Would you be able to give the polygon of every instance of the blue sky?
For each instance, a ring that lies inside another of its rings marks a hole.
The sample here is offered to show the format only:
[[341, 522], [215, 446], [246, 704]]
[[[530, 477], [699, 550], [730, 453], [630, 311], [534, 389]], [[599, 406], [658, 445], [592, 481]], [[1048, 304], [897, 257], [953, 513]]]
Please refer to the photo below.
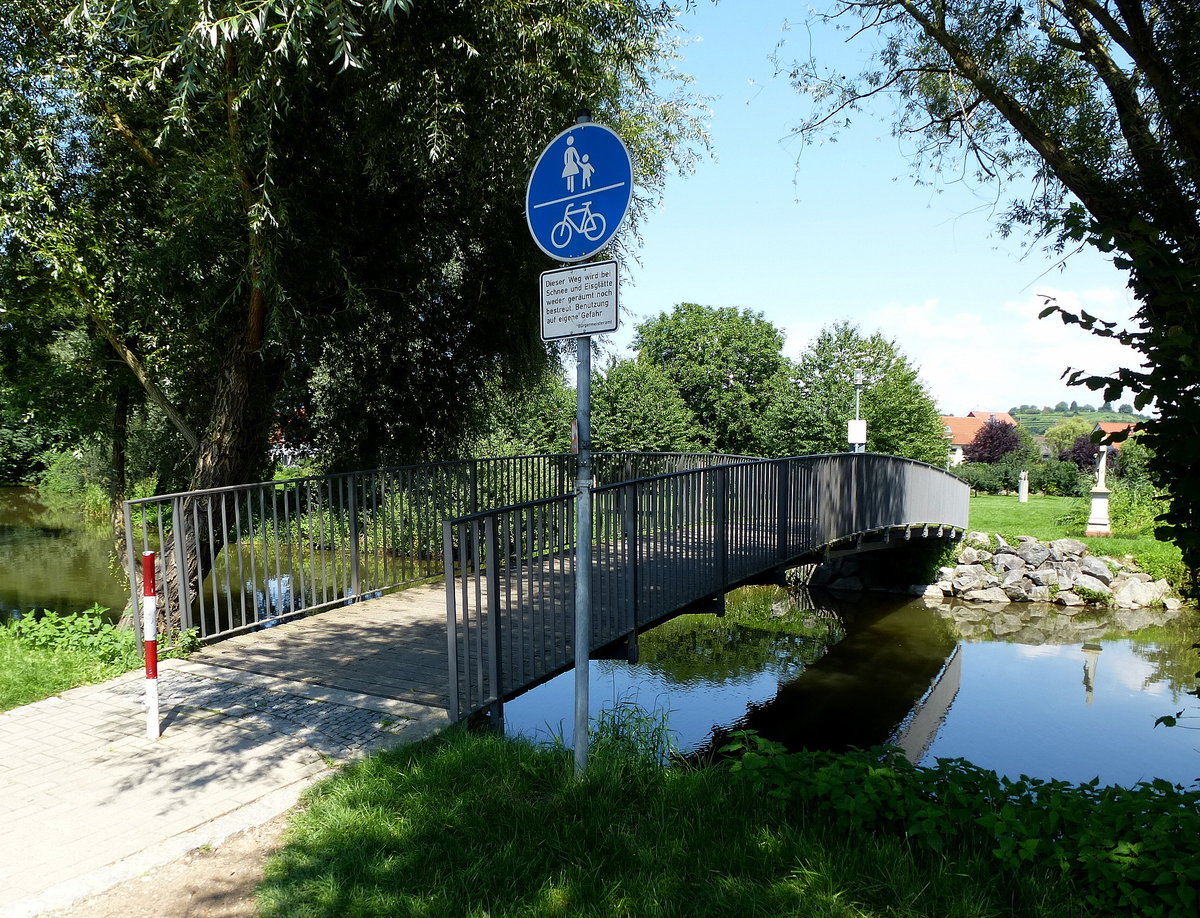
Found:
[[857, 42], [845, 46], [833, 32], [808, 33], [800, 21], [784, 32], [788, 16], [803, 17], [806, 4], [773, 0], [701, 2], [681, 19], [692, 39], [678, 68], [695, 77], [694, 91], [710, 97], [712, 157], [700, 163], [694, 174], [669, 180], [662, 206], [645, 220], [638, 264], [631, 264], [622, 282], [623, 328], [609, 340], [609, 350], [626, 351], [636, 323], [685, 301], [755, 309], [787, 333], [786, 353], [794, 358], [825, 324], [846, 319], [868, 334], [880, 330], [916, 365], [942, 413], [960, 415], [974, 409], [1005, 410], [1015, 404], [1100, 403], [1099, 394], [1063, 385], [1059, 378], [1068, 365], [1107, 374], [1120, 365], [1136, 365], [1136, 355], [1055, 320], [1037, 320], [1042, 293], [1110, 320], [1125, 321], [1134, 310], [1122, 275], [1102, 258], [1087, 251], [1071, 258], [1063, 271], [1037, 249], [1024, 253], [1018, 239], [1005, 240], [992, 228], [990, 191], [953, 183], [938, 190], [914, 185], [904, 153], [885, 118], [862, 114], [838, 143], [804, 148], [788, 134], [810, 105], [774, 72], [771, 56], [780, 39], [786, 37], [785, 59], [806, 55], [810, 41], [822, 56], [852, 71], [870, 47]]

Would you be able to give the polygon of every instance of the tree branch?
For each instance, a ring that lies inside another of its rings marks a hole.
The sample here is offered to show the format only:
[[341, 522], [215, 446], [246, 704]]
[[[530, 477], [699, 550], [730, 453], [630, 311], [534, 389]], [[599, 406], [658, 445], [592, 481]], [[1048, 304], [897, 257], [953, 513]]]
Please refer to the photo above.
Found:
[[101, 101], [101, 108], [113, 125], [119, 135], [150, 168], [157, 170], [161, 166], [152, 152], [136, 135], [118, 111], [113, 108], [107, 101]]
[[183, 437], [193, 451], [199, 448], [199, 439], [196, 434], [179, 413], [170, 400], [154, 382], [138, 357], [125, 343], [106, 320], [92, 307], [88, 298], [80, 296], [87, 309], [89, 316], [101, 334], [131, 371], [139, 383], [154, 403], [161, 409], [172, 424]]

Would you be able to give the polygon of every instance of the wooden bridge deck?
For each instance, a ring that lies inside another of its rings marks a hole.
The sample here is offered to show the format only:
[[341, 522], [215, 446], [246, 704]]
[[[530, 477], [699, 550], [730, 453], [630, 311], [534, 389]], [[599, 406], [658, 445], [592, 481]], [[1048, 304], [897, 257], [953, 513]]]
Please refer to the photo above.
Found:
[[205, 647], [190, 658], [194, 661], [321, 686], [446, 708], [449, 703], [445, 592], [443, 583], [416, 587], [239, 636]]

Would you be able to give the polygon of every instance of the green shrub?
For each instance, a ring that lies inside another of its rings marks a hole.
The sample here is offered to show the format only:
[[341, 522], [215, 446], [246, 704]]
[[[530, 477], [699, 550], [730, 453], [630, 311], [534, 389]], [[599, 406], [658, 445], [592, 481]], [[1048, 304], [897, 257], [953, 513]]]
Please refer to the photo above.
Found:
[[1098, 779], [1080, 785], [1022, 777], [1014, 781], [960, 760], [941, 760], [932, 768], [915, 767], [894, 747], [838, 755], [822, 752], [784, 753], [782, 746], [742, 732], [726, 750], [738, 756], [731, 768], [763, 792], [833, 820], [841, 830], [897, 833], [936, 852], [948, 852], [962, 845], [985, 843], [1002, 868], [1018, 872], [1033, 866], [1052, 869], [1073, 879], [1086, 903], [1099, 914], [1133, 914], [1149, 916], [1194, 915], [1200, 900], [1200, 794], [1160, 780], [1128, 787], [1100, 787]]
[[1004, 489], [1004, 478], [994, 466], [986, 463], [964, 463], [951, 470], [959, 477], [967, 483], [973, 491], [992, 494], [997, 493]]
[[1160, 496], [1157, 490], [1148, 481], [1135, 479], [1129, 482], [1121, 480], [1114, 482], [1111, 491], [1109, 505], [1110, 520], [1114, 529], [1121, 532], [1133, 534], [1153, 534], [1156, 517], [1167, 510], [1169, 501]]
[[1053, 459], [1032, 464], [1029, 469], [1029, 485], [1031, 493], [1042, 493], [1052, 496], [1076, 497], [1086, 495], [1089, 487], [1087, 480], [1079, 472], [1074, 463]]
[[29, 615], [9, 625], [18, 643], [31, 648], [54, 651], [58, 650], [83, 653], [102, 665], [130, 662], [130, 668], [136, 667], [139, 653], [135, 634], [130, 630], [118, 629], [103, 617], [109, 611], [97, 604], [75, 615], [62, 615], [48, 610], [37, 616]]

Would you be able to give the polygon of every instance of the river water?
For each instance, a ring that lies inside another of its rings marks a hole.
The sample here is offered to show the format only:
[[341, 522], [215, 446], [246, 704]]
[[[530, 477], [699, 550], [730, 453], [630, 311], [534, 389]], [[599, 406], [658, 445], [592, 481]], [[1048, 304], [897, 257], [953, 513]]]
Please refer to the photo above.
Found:
[[[1200, 664], [1200, 613], [1189, 609], [1179, 613], [1080, 613], [1070, 617], [1047, 605], [1005, 606], [1003, 611], [867, 594], [851, 598], [807, 593], [793, 598], [766, 588], [749, 588], [730, 600], [727, 616], [684, 615], [641, 636], [639, 664], [599, 660], [591, 663], [591, 713], [627, 702], [664, 714], [679, 748], [698, 752], [721, 744], [730, 730], [748, 727], [795, 748], [843, 749], [892, 741], [918, 762], [960, 757], [1008, 775], [1126, 784], [1157, 777], [1188, 786], [1200, 778], [1200, 730], [1154, 727], [1156, 717], [1184, 710], [1200, 716], [1200, 703], [1186, 693]], [[111, 546], [105, 525], [89, 525], [79, 514], [45, 507], [29, 489], [0, 488], [0, 620], [13, 610], [79, 611], [97, 603], [119, 612], [127, 601], [128, 585], [110, 569]], [[570, 672], [504, 705], [508, 732], [571, 743], [574, 677]]]
[[40, 501], [33, 489], [0, 487], [0, 621], [16, 612], [23, 613], [46, 609], [66, 614], [82, 611], [97, 603], [119, 614], [128, 601], [128, 582], [110, 570], [112, 544], [106, 522], [89, 522], [78, 511], [52, 508]]
[[[1026, 625], [1015, 631], [1012, 618], [977, 608], [868, 594], [852, 598], [807, 594], [790, 603], [779, 593], [766, 602], [768, 613], [683, 616], [642, 636], [639, 662], [594, 661], [591, 666], [591, 713], [628, 702], [664, 714], [679, 749], [699, 753], [722, 745], [732, 729], [751, 728], [792, 748], [846, 749], [889, 742], [901, 746], [913, 761], [931, 765], [936, 758], [964, 758], [1005, 775], [1129, 785], [1157, 777], [1188, 786], [1200, 780], [1200, 730], [1154, 726], [1157, 717], [1183, 709], [1200, 716], [1200, 704], [1188, 694], [1200, 661], [1192, 645], [1200, 641], [1200, 615], [1195, 610], [1064, 615], [1054, 606], [1006, 606], [1005, 612], [1020, 609]], [[543, 740], [572, 740], [574, 675], [569, 672], [504, 705], [505, 730]]]

